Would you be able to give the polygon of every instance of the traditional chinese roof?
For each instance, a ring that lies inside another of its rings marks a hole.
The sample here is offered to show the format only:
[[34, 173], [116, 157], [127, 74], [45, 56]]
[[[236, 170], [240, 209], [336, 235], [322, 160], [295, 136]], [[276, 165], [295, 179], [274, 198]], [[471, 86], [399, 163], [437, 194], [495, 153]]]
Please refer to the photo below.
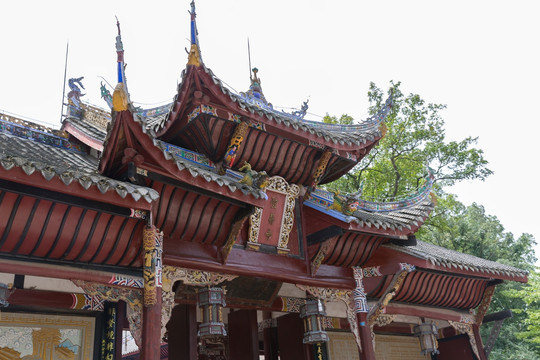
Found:
[[[340, 177], [357, 164], [381, 138], [384, 132], [384, 121], [392, 105], [391, 98], [378, 113], [359, 125], [337, 125], [305, 120], [307, 102], [302, 106], [302, 110], [288, 113], [274, 109], [262, 93], [261, 80], [256, 74], [250, 79], [252, 84], [246, 93], [238, 93], [228, 88], [202, 61], [195, 20], [195, 8], [192, 2], [191, 17], [191, 47], [186, 68], [182, 71], [182, 80], [166, 117], [155, 118], [147, 123], [156, 134], [156, 139], [203, 154], [215, 163], [222, 163], [226, 167], [237, 169], [247, 161], [255, 171], [264, 171], [270, 176], [280, 176], [290, 183], [312, 187], [332, 181]], [[141, 112], [137, 112], [143, 118], [147, 116]]]
[[[322, 142], [327, 142], [334, 145], [343, 145], [354, 146], [362, 145], [374, 141], [382, 136], [380, 125], [385, 119], [392, 104], [390, 99], [379, 113], [356, 125], [349, 125], [329, 124], [318, 121], [308, 121], [299, 116], [274, 109], [272, 105], [262, 101], [258, 101], [253, 97], [243, 93], [237, 93], [224, 85], [223, 81], [214, 74], [212, 70], [202, 64], [201, 67], [207, 75], [209, 75], [214, 84], [232, 101], [238, 104], [240, 108], [277, 124], [282, 124], [290, 128], [314, 135]], [[187, 79], [189, 68], [182, 71], [182, 82], [179, 86], [179, 90]], [[163, 127], [167, 124], [163, 123], [159, 125]]]
[[62, 129], [86, 145], [99, 151], [103, 151], [103, 142], [107, 133], [107, 127], [111, 120], [110, 112], [94, 106], [80, 102], [78, 106], [68, 105], [68, 113], [62, 123]]
[[418, 240], [416, 246], [401, 246], [389, 243], [383, 245], [383, 247], [427, 261], [431, 264], [443, 269], [448, 269], [449, 271], [462, 270], [476, 273], [480, 276], [486, 276], [497, 278], [501, 276], [514, 278], [518, 281], [522, 281], [527, 278], [528, 272], [511, 266], [488, 260], [471, 255], [448, 249]]
[[2, 115], [0, 119], [0, 211], [5, 220], [0, 228], [4, 235], [0, 241], [0, 256], [18, 260], [45, 261], [49, 263], [69, 263], [75, 265], [119, 271], [138, 271], [142, 263], [140, 252], [142, 244], [142, 232], [146, 225], [147, 214], [155, 200], [159, 199], [159, 193], [151, 188], [113, 179], [97, 172], [97, 160], [87, 153], [87, 145], [71, 142], [67, 133], [54, 130]]
[[[215, 183], [220, 187], [226, 187], [232, 192], [238, 190], [244, 195], [251, 195], [257, 199], [266, 197], [264, 192], [256, 187], [250, 186], [240, 182], [244, 176], [240, 173], [231, 171], [227, 171], [224, 175], [220, 175], [216, 166], [206, 156], [156, 139], [156, 135], [151, 125], [155, 118], [151, 116], [159, 116], [163, 115], [144, 111], [137, 112], [137, 110], [130, 107], [131, 113], [134, 123], [140, 127], [139, 142], [142, 136], [147, 136], [154, 147], [159, 150], [162, 155], [162, 159], [167, 162], [174, 162], [176, 170], [189, 172], [190, 176], [194, 178], [200, 177], [205, 179], [208, 182]], [[104, 141], [104, 148], [106, 148], [112, 133], [110, 131]]]
[[124, 199], [128, 194], [136, 201], [143, 199], [150, 203], [159, 197], [157, 192], [149, 188], [128, 183], [109, 178], [98, 173], [97, 168], [97, 161], [86, 153], [85, 146], [73, 144], [65, 136], [59, 136], [60, 132], [42, 126], [32, 127], [31, 123], [19, 119], [16, 124], [14, 118], [0, 115], [0, 163], [4, 169], [9, 170], [15, 167], [20, 167], [28, 176], [37, 171], [48, 181], [57, 176], [66, 186], [74, 182], [78, 182], [85, 189], [95, 186], [103, 193], [114, 191]]

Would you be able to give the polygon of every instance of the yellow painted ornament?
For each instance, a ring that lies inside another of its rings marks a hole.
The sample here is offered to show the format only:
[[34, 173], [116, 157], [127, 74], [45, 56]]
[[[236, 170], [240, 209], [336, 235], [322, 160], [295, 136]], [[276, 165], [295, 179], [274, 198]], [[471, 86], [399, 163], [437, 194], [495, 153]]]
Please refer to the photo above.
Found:
[[113, 105], [113, 109], [118, 112], [119, 111], [124, 111], [128, 109], [128, 97], [126, 93], [125, 88], [123, 83], [118, 83], [114, 90], [112, 99]]

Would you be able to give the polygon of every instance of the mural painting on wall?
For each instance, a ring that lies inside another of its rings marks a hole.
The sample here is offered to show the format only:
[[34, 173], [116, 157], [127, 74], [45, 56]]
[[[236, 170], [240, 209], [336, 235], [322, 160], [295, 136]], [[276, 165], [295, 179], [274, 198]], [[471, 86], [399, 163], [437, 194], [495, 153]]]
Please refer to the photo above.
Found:
[[0, 321], [0, 358], [4, 359], [45, 360], [81, 360], [92, 359], [94, 344], [94, 328], [95, 322], [94, 318], [20, 313], [7, 313], [3, 312]]

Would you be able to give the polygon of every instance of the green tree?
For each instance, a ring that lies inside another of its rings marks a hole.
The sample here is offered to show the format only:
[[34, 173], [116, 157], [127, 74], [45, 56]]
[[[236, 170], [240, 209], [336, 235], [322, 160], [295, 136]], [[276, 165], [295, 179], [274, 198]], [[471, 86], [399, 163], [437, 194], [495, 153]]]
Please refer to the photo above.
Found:
[[328, 113], [324, 116], [323, 121], [325, 123], [333, 124], [352, 125], [354, 122], [354, 118], [346, 114], [343, 114], [339, 119], [335, 116], [330, 116]]
[[[332, 189], [337, 189], [347, 192], [356, 192], [363, 180], [366, 184], [363, 196], [392, 200], [409, 193], [420, 186], [426, 175], [426, 166], [431, 168], [438, 188], [452, 185], [459, 181], [467, 179], [484, 179], [493, 172], [487, 168], [487, 162], [484, 158], [482, 150], [473, 147], [477, 139], [470, 136], [460, 141], [447, 141], [445, 137], [444, 121], [440, 113], [446, 106], [435, 104], [428, 104], [417, 94], [404, 95], [400, 89], [400, 83], [392, 84], [388, 92], [393, 94], [393, 106], [385, 124], [387, 132], [378, 145], [348, 174], [328, 187]], [[386, 96], [375, 84], [371, 83], [368, 95], [370, 103], [370, 113], [375, 114], [384, 104]], [[332, 123], [352, 123], [350, 116], [344, 115], [339, 119], [327, 114], [324, 121]]]
[[512, 299], [514, 303], [524, 303], [526, 309], [520, 308], [513, 309], [513, 311], [521, 320], [521, 327], [515, 332], [516, 338], [525, 340], [535, 351], [538, 359], [540, 356], [540, 272], [540, 268], [537, 268], [529, 273], [528, 284], [515, 288], [510, 288], [502, 290], [502, 295]]

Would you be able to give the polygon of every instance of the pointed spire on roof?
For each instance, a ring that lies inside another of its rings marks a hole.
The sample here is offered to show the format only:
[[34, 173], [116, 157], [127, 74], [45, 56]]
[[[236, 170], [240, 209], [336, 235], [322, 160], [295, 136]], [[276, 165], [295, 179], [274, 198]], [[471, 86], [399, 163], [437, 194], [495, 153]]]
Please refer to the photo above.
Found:
[[261, 80], [257, 77], [258, 70], [256, 67], [252, 69], [253, 75], [250, 76], [251, 84], [249, 89], [246, 93], [248, 97], [255, 99], [259, 102], [261, 102], [266, 105], [268, 105], [268, 102], [266, 100], [262, 90], [261, 84]]
[[198, 38], [198, 33], [196, 24], [196, 20], [195, 1], [193, 0], [191, 3], [191, 11], [189, 11], [191, 18], [191, 46], [188, 57], [188, 61], [187, 65], [191, 65], [200, 66], [202, 62], [202, 59], [200, 54], [200, 50]]
[[116, 38], [116, 43], [118, 70], [118, 83], [113, 93], [112, 104], [113, 102], [113, 109], [116, 111], [123, 111], [128, 109], [129, 98], [128, 95], [126, 82], [124, 70], [124, 51], [121, 36], [120, 24], [117, 18], [118, 34]]

